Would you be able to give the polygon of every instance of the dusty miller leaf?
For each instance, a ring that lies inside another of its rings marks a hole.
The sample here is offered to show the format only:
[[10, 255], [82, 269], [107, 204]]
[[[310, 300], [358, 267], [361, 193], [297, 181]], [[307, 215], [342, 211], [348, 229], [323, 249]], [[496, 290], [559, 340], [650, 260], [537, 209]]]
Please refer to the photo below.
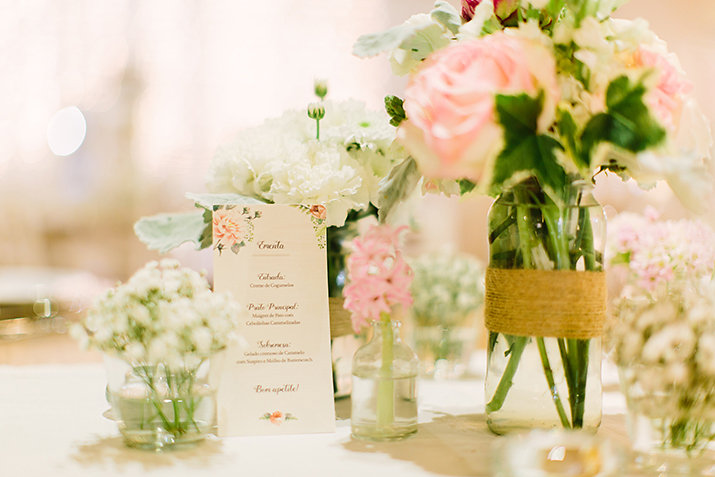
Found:
[[388, 176], [380, 181], [377, 201], [379, 221], [384, 223], [391, 212], [399, 202], [407, 198], [413, 192], [421, 177], [417, 167], [416, 163], [412, 157], [409, 157], [393, 168]]

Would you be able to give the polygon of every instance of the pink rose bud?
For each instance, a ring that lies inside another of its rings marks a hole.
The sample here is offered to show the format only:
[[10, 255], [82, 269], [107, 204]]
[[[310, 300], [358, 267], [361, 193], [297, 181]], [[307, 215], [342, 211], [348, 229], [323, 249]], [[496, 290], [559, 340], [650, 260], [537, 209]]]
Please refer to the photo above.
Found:
[[[496, 16], [501, 20], [504, 20], [510, 17], [517, 9], [519, 5], [519, 0], [493, 0], [495, 12]], [[476, 8], [483, 0], [462, 0], [462, 17], [466, 23], [472, 19]]]

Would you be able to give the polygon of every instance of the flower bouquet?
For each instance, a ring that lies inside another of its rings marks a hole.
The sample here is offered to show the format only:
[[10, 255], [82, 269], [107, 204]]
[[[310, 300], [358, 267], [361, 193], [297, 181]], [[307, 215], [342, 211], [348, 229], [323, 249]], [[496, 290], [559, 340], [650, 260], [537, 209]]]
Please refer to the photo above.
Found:
[[408, 306], [413, 302], [410, 294], [411, 270], [402, 256], [399, 245], [399, 236], [407, 227], [393, 228], [387, 225], [373, 226], [366, 232], [352, 241], [353, 250], [348, 259], [348, 285], [344, 288], [345, 306], [352, 314], [353, 327], [357, 332], [371, 321], [373, 332], [372, 339], [354, 354], [352, 372], [353, 383], [351, 424], [353, 437], [376, 440], [395, 440], [414, 434], [417, 430], [417, 403], [415, 385], [419, 364], [414, 352], [401, 341], [399, 334], [399, 322], [392, 320], [396, 305]]
[[[165, 252], [185, 242], [192, 242], [199, 248], [224, 246], [222, 242], [214, 243], [212, 232], [231, 233], [220, 223], [218, 229], [212, 225], [212, 213], [225, 204], [260, 202], [312, 207], [311, 213], [325, 219], [327, 240], [328, 280], [331, 316], [331, 337], [350, 341], [350, 318], [343, 310], [341, 292], [345, 282], [345, 251], [342, 245], [357, 234], [357, 222], [366, 217], [389, 213], [398, 201], [385, 198], [384, 189], [390, 184], [392, 168], [404, 157], [404, 150], [394, 143], [395, 129], [384, 112], [371, 112], [359, 101], [336, 102], [325, 100], [327, 85], [317, 81], [315, 91], [319, 101], [310, 105], [307, 111], [286, 111], [281, 117], [266, 120], [263, 124], [240, 131], [231, 142], [219, 148], [211, 164], [207, 179], [208, 194], [188, 194], [199, 210], [194, 213], [161, 215], [142, 219], [135, 225], [135, 233], [150, 248]], [[333, 347], [335, 372], [334, 381], [336, 396], [349, 395], [349, 387], [340, 384], [350, 380], [341, 378], [340, 348], [346, 348], [350, 357], [355, 349], [354, 343], [346, 342]]]
[[474, 348], [477, 338], [476, 313], [483, 303], [484, 293], [484, 269], [478, 260], [467, 255], [450, 252], [437, 252], [423, 255], [409, 262], [414, 274], [411, 290], [414, 301], [411, 310], [414, 324], [413, 335], [413, 344], [422, 363], [424, 373], [438, 377], [459, 376], [465, 372], [470, 353]]
[[215, 426], [215, 391], [206, 381], [208, 359], [226, 347], [243, 312], [241, 307], [224, 295], [212, 293], [204, 277], [189, 269], [182, 269], [175, 260], [164, 260], [160, 263], [151, 262], [131, 277], [129, 281], [110, 290], [98, 300], [83, 322], [71, 330], [84, 346], [95, 348], [123, 361], [126, 373], [116, 382], [110, 379], [108, 394], [126, 444], [130, 446], [157, 449], [196, 442], [204, 438]]
[[486, 410], [490, 429], [499, 433], [515, 429], [557, 426], [594, 429], [600, 422], [600, 346], [606, 299], [602, 249], [605, 230], [603, 215], [587, 189], [596, 174], [611, 172], [648, 186], [664, 178], [683, 201], [697, 207], [712, 180], [706, 169], [711, 140], [708, 126], [689, 93], [691, 88], [676, 59], [643, 20], [617, 20], [609, 16], [622, 0], [463, 0], [461, 14], [445, 1], [437, 1], [431, 13], [415, 15], [402, 25], [357, 39], [353, 52], [362, 57], [388, 52], [395, 73], [410, 75], [404, 98], [386, 97], [386, 108], [398, 130], [398, 140], [412, 156], [398, 167], [400, 178], [393, 181], [392, 197], [404, 196], [424, 176], [441, 190], [478, 191], [498, 198], [489, 215], [490, 264], [486, 274], [485, 320], [489, 332]]
[[712, 276], [715, 271], [715, 233], [702, 223], [686, 220], [658, 222], [652, 215], [645, 217], [634, 214], [622, 214], [614, 220], [612, 239], [609, 245], [611, 270], [623, 279], [624, 286], [615, 303], [609, 337], [629, 410], [629, 431], [638, 462], [644, 466], [695, 475], [699, 464], [696, 459], [715, 435], [715, 283]]

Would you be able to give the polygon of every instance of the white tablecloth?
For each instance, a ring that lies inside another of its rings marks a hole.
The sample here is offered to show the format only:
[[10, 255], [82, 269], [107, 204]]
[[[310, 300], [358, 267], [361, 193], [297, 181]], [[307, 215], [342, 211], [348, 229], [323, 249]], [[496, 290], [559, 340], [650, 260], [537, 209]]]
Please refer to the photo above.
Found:
[[[115, 423], [102, 416], [108, 407], [104, 395], [106, 379], [103, 365], [0, 366], [0, 477], [152, 476], [208, 476], [321, 476], [358, 477], [476, 476], [489, 475], [492, 444], [499, 439], [487, 430], [483, 410], [484, 405], [482, 383], [477, 379], [458, 381], [421, 381], [419, 385], [420, 425], [417, 435], [404, 441], [388, 443], [369, 443], [350, 439], [349, 401], [338, 401], [337, 406], [337, 433], [293, 436], [212, 439], [188, 450], [158, 453], [126, 448], [123, 444]], [[626, 444], [622, 398], [617, 392], [604, 395], [604, 421], [600, 432], [621, 444]]]

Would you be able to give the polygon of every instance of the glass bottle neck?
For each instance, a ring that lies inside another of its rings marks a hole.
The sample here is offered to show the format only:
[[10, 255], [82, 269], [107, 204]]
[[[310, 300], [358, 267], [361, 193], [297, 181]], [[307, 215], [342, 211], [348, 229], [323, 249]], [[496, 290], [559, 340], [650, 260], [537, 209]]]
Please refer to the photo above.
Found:
[[373, 339], [377, 340], [390, 339], [395, 342], [401, 341], [400, 334], [401, 322], [394, 320], [375, 320], [371, 322], [373, 335]]

